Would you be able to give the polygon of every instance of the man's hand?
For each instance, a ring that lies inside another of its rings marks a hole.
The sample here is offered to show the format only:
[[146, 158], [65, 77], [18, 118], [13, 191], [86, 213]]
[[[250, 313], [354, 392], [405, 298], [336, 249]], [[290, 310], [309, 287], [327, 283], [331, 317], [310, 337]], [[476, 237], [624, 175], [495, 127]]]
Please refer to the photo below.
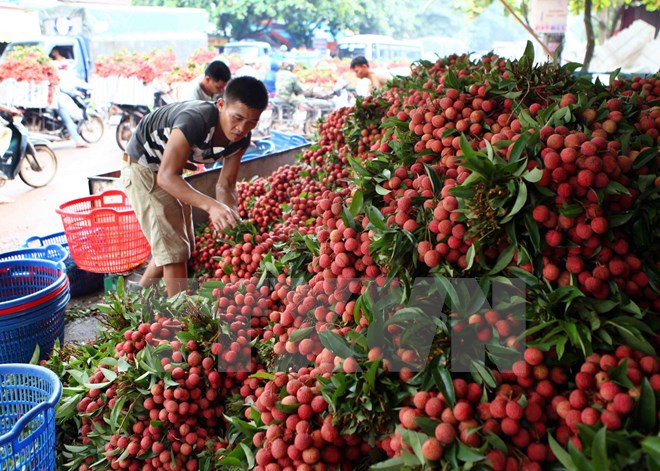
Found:
[[217, 201], [212, 205], [209, 211], [209, 220], [216, 231], [221, 231], [232, 227], [240, 220], [240, 216], [236, 210], [221, 202]]

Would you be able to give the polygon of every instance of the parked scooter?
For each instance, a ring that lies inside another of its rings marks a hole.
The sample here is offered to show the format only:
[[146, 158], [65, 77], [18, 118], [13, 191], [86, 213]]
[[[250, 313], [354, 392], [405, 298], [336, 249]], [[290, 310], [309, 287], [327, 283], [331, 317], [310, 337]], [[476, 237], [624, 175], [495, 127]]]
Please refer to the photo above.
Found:
[[137, 126], [144, 116], [157, 108], [169, 103], [167, 96], [164, 92], [158, 91], [154, 93], [154, 104], [153, 109], [146, 105], [140, 104], [133, 104], [111, 103], [112, 111], [120, 115], [115, 134], [117, 144], [122, 151], [125, 150]]
[[36, 188], [46, 186], [54, 177], [57, 170], [57, 159], [47, 140], [29, 136], [29, 132], [21, 122], [20, 111], [0, 105], [0, 186], [4, 185], [7, 180], [13, 180], [18, 173], [21, 180], [28, 185]]
[[[89, 91], [78, 87], [75, 91], [61, 91], [64, 95], [70, 97], [75, 106], [68, 110], [71, 117], [76, 124], [78, 132], [83, 140], [88, 143], [96, 143], [102, 138], [104, 131], [104, 125], [102, 117], [97, 112], [90, 110], [91, 106], [89, 102]], [[34, 136], [38, 132], [51, 140], [66, 140], [70, 137], [63, 120], [57, 110], [53, 108], [23, 108], [23, 123]]]

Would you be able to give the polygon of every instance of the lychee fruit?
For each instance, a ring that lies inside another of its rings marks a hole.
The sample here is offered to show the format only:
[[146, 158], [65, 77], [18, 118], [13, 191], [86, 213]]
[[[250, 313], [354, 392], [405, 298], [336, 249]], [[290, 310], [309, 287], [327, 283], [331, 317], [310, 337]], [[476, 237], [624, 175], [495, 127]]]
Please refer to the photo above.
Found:
[[526, 362], [533, 366], [537, 366], [543, 362], [544, 354], [540, 349], [534, 347], [530, 347], [525, 350], [524, 354], [524, 358]]
[[442, 422], [436, 426], [435, 432], [435, 436], [438, 441], [443, 445], [447, 446], [454, 442], [456, 438], [456, 430], [452, 425], [448, 423]]
[[597, 217], [593, 219], [592, 220], [590, 225], [592, 230], [597, 234], [604, 234], [608, 229], [609, 228], [607, 219], [603, 217]]
[[619, 387], [615, 383], [609, 382], [604, 382], [600, 387], [599, 391], [602, 398], [606, 401], [610, 402], [614, 400], [614, 398], [620, 391]]
[[617, 413], [606, 410], [602, 412], [600, 419], [603, 424], [607, 430], [617, 430], [621, 428], [622, 424], [621, 418]]
[[634, 406], [634, 402], [632, 398], [629, 394], [621, 392], [615, 395], [613, 402], [615, 412], [616, 412], [622, 416], [629, 414], [632, 410]]
[[422, 445], [422, 453], [425, 459], [432, 461], [439, 461], [443, 454], [443, 449], [440, 443], [437, 439], [433, 437], [429, 437]]

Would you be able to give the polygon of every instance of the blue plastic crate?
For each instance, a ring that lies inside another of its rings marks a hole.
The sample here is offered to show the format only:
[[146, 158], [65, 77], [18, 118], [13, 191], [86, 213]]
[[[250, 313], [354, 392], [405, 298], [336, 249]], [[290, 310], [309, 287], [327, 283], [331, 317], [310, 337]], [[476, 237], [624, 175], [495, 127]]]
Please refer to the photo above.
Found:
[[0, 364], [9, 363], [28, 363], [31, 359], [38, 344], [39, 347], [39, 360], [47, 359], [50, 355], [57, 339], [61, 345], [64, 341], [65, 310], [70, 298], [68, 289], [62, 296], [45, 305], [31, 311], [19, 313], [9, 316], [3, 316], [0, 320]]
[[0, 435], [0, 469], [8, 471], [33, 470], [56, 470], [56, 406], [62, 394], [62, 383], [52, 371], [40, 366], [19, 364], [0, 365]]
[[33, 247], [0, 253], [0, 261], [27, 259], [37, 259], [48, 260], [56, 262], [65, 262], [70, 256], [67, 249], [58, 244], [51, 244], [41, 247]]
[[36, 247], [40, 247], [52, 244], [58, 244], [64, 246], [67, 244], [65, 233], [63, 231], [41, 237], [37, 236], [33, 236], [29, 238], [22, 244], [21, 248]]
[[37, 345], [40, 347], [40, 358], [43, 359], [49, 356], [57, 339], [63, 342], [64, 328], [64, 318], [66, 306], [70, 299], [69, 283], [62, 264], [44, 260], [32, 259], [0, 261], [0, 363], [29, 362]]
[[60, 244], [67, 252], [67, 259], [64, 261], [70, 284], [70, 293], [72, 297], [80, 296], [101, 290], [103, 286], [103, 274], [89, 272], [78, 268], [68, 250], [68, 243], [64, 232], [59, 232], [44, 236], [33, 236], [25, 240], [21, 247], [30, 248], [42, 247], [51, 244]]
[[31, 259], [18, 260], [0, 261], [0, 318], [7, 314], [13, 313], [17, 310], [23, 310], [43, 304], [65, 285], [68, 293], [68, 285], [64, 265], [47, 260]]

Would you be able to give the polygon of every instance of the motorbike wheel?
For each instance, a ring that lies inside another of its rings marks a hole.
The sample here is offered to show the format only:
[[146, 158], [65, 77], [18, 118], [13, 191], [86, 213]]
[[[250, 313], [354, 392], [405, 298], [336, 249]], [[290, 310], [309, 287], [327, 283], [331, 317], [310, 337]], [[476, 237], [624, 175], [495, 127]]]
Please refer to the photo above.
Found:
[[122, 151], [125, 151], [128, 144], [139, 122], [139, 118], [132, 114], [130, 115], [126, 115], [121, 118], [121, 120], [117, 126], [115, 135], [117, 144]]
[[78, 131], [82, 139], [88, 143], [95, 143], [99, 141], [102, 137], [104, 133], [104, 126], [103, 119], [99, 115], [89, 113], [86, 120], [81, 123]]
[[56, 174], [57, 170], [57, 160], [54, 151], [47, 146], [43, 145], [34, 145], [35, 154], [26, 154], [20, 163], [19, 176], [24, 183], [32, 187], [37, 188], [45, 186], [52, 181]]

